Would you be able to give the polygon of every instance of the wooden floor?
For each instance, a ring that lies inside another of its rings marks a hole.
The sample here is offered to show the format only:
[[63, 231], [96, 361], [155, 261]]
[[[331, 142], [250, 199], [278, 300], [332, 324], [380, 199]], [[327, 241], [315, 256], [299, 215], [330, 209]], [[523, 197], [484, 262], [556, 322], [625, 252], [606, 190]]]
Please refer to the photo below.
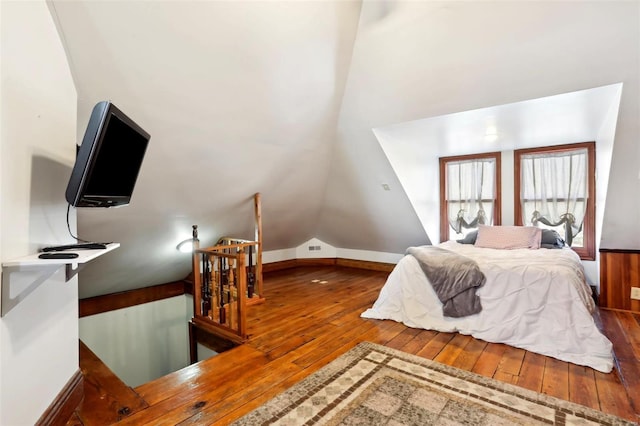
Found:
[[[613, 311], [601, 311], [599, 316], [604, 332], [614, 344], [617, 366], [613, 373], [607, 374], [504, 345], [488, 343], [467, 336], [408, 328], [395, 322], [361, 319], [359, 314], [374, 303], [388, 273], [337, 267], [303, 267], [265, 274], [266, 303], [252, 307], [248, 322], [251, 337], [248, 343], [133, 389], [140, 398], [131, 403], [131, 394], [121, 397], [102, 386], [90, 386], [85, 392], [99, 392], [101, 397], [85, 397], [85, 401], [68, 424], [85, 425], [117, 423], [127, 425], [188, 425], [227, 424], [260, 405], [320, 368], [362, 341], [371, 341], [493, 378], [584, 405], [637, 422], [640, 411], [640, 315]], [[326, 280], [327, 284], [313, 283], [312, 280]], [[99, 404], [106, 399], [108, 404]]]

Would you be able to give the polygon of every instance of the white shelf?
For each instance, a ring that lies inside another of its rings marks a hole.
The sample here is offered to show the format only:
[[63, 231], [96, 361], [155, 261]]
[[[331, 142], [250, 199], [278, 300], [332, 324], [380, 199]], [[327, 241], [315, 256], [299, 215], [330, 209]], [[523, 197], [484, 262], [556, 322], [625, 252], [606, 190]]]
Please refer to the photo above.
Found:
[[71, 259], [41, 259], [38, 257], [41, 253], [34, 254], [10, 260], [2, 263], [3, 268], [15, 267], [40, 266], [59, 265], [82, 264], [90, 261], [119, 247], [120, 247], [120, 243], [109, 243], [105, 249], [93, 249], [89, 250], [85, 249], [77, 250], [65, 250], [64, 253], [77, 253], [79, 257]]
[[[2, 271], [3, 275], [2, 284], [2, 294], [0, 315], [4, 316], [17, 305], [40, 285], [48, 279], [62, 267], [65, 266], [66, 270], [66, 280], [69, 280], [78, 273], [86, 263], [119, 247], [120, 243], [108, 243], [105, 249], [93, 249], [65, 250], [64, 253], [77, 253], [79, 257], [71, 259], [39, 259], [40, 253], [30, 255], [10, 260], [2, 263]], [[13, 297], [11, 292], [14, 274], [24, 273], [25, 272], [37, 272], [37, 277], [31, 280], [26, 287]]]

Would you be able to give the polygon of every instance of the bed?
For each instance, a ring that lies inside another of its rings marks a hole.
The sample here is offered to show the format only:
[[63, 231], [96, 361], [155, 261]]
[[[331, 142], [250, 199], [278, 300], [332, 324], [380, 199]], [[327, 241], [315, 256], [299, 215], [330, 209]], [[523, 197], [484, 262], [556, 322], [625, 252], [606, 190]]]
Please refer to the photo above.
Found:
[[489, 342], [502, 343], [565, 361], [590, 367], [601, 372], [610, 372], [613, 367], [612, 344], [598, 329], [592, 315], [596, 308], [578, 255], [569, 248], [554, 250], [542, 248], [535, 250], [525, 248], [505, 250], [447, 241], [437, 246], [474, 260], [487, 279], [475, 292], [483, 307], [479, 313], [461, 317], [443, 316], [443, 305], [414, 255], [405, 255], [390, 274], [373, 306], [360, 315], [365, 318], [395, 320], [410, 327], [449, 332], [458, 332]]

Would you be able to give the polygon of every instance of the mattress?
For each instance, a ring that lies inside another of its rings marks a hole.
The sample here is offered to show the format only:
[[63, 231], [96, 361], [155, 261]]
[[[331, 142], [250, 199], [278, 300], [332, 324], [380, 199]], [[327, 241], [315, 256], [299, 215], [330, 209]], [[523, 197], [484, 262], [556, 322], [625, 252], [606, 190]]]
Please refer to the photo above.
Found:
[[527, 249], [505, 250], [485, 248], [449, 241], [438, 246], [474, 259], [486, 277], [486, 283], [476, 291], [482, 303], [482, 312], [461, 318], [450, 318], [443, 315], [441, 303], [415, 258], [409, 255], [402, 258], [389, 276], [373, 306], [361, 314], [362, 318], [387, 319], [401, 322], [410, 327], [449, 332], [459, 332], [488, 342], [503, 343], [561, 360], [590, 367], [602, 372], [610, 372], [613, 367], [612, 344], [598, 329], [592, 315], [596, 308], [578, 255], [572, 249]]

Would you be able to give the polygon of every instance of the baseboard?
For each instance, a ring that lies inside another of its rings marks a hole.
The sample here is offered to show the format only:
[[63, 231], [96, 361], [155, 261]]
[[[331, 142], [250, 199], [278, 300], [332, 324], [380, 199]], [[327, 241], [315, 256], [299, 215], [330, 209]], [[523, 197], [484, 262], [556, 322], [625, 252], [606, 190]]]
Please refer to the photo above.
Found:
[[335, 266], [337, 258], [296, 258], [296, 266]]
[[340, 258], [298, 258], [263, 264], [263, 272], [273, 272], [303, 266], [338, 266], [386, 272], [391, 272], [396, 264], [388, 263]]
[[36, 425], [66, 425], [76, 409], [82, 401], [84, 393], [83, 373], [78, 369], [58, 395], [36, 423]]
[[285, 260], [267, 263], [263, 263], [262, 268], [263, 273], [271, 272], [288, 269], [290, 268], [294, 268], [299, 265], [296, 264], [297, 259], [288, 259], [290, 260]]
[[337, 258], [336, 260], [336, 265], [346, 267], [377, 271], [386, 272], [391, 272], [397, 264], [380, 262], [360, 260]]
[[622, 309], [618, 308], [614, 308], [599, 306], [597, 307], [601, 310], [613, 311], [614, 312], [628, 313], [637, 315], [640, 314], [640, 311], [630, 310]]

